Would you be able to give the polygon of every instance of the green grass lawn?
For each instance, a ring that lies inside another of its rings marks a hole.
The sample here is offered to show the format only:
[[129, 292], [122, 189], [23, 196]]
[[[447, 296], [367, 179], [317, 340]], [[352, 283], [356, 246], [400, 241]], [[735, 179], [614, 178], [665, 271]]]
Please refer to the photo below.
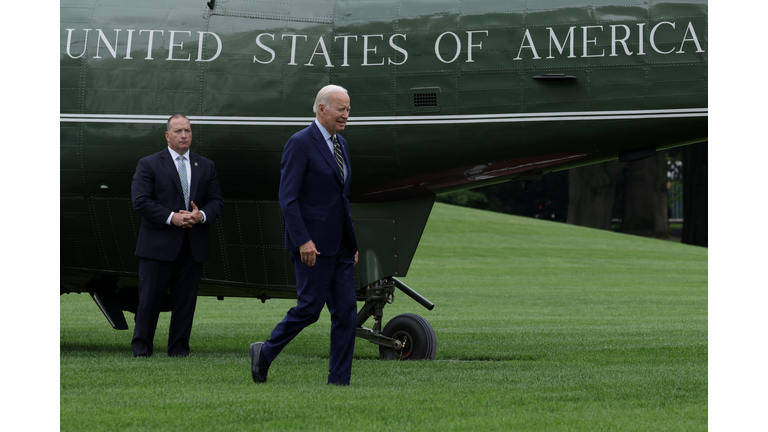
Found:
[[532, 219], [436, 204], [405, 282], [437, 305], [429, 312], [397, 290], [395, 304], [385, 307], [385, 319], [410, 311], [429, 319], [437, 335], [437, 355], [435, 361], [401, 362], [378, 360], [378, 346], [357, 340], [351, 387], [326, 386], [330, 319], [327, 311], [285, 349], [270, 369], [269, 384], [258, 386], [251, 381], [248, 344], [264, 339], [295, 302], [285, 300], [199, 298], [191, 342], [193, 355], [183, 360], [164, 356], [170, 314], [162, 314], [155, 342], [157, 355], [148, 359], [133, 359], [130, 348], [131, 331], [113, 331], [88, 295], [62, 295], [60, 302], [60, 430], [332, 430], [464, 430], [706, 430], [708, 416], [707, 249]]

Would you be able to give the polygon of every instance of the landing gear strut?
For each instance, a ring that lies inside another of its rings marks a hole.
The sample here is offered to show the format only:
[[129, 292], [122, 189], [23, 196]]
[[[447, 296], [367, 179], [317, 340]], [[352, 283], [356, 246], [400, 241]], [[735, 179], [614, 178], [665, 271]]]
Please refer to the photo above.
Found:
[[[396, 278], [384, 278], [356, 292], [357, 300], [366, 302], [358, 313], [356, 336], [367, 340], [379, 346], [380, 358], [385, 359], [408, 360], [417, 360], [434, 359], [436, 352], [436, 338], [433, 328], [423, 317], [410, 313], [398, 315], [389, 321], [382, 331], [383, 306], [393, 303], [395, 287], [399, 289], [430, 310], [434, 308], [433, 304]], [[371, 315], [374, 319], [374, 327], [370, 329], [362, 326]]]

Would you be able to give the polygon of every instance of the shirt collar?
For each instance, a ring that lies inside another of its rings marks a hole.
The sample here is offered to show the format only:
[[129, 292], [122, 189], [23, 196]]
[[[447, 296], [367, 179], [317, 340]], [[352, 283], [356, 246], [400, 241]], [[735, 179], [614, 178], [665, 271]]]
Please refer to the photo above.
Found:
[[325, 140], [328, 141], [332, 136], [319, 122], [315, 117], [314, 121], [315, 123], [318, 127]]
[[180, 155], [169, 146], [167, 148], [170, 153], [173, 160], [175, 160], [178, 158], [176, 157], [182, 156], [184, 159], [189, 160], [189, 151], [187, 151], [184, 155]]

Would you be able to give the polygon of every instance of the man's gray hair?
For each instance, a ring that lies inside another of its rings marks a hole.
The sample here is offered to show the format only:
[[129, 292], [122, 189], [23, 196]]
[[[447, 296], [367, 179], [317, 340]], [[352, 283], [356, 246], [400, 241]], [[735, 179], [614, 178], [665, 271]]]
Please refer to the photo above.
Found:
[[178, 113], [170, 117], [167, 121], [167, 131], [169, 132], [172, 130], [171, 129], [170, 125], [172, 120], [176, 118], [183, 118], [189, 120], [185, 115]]
[[313, 112], [317, 115], [317, 109], [318, 105], [322, 103], [325, 107], [329, 104], [330, 97], [333, 93], [340, 92], [345, 94], [349, 94], [345, 88], [335, 85], [327, 85], [320, 90], [317, 95], [313, 107]]

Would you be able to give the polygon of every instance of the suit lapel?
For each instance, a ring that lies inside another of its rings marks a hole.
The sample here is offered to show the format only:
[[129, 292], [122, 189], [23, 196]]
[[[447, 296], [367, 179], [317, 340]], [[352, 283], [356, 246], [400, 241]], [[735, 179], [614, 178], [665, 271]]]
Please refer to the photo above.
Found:
[[313, 121], [312, 126], [313, 136], [315, 139], [314, 143], [319, 152], [322, 154], [326, 161], [331, 167], [336, 174], [337, 179], [343, 184], [343, 179], [338, 166], [332, 153], [328, 146], [327, 142], [324, 138], [321, 132]]
[[178, 171], [174, 162], [167, 148], [160, 153], [161, 161], [162, 166], [168, 173], [172, 181], [183, 200], [183, 190], [181, 185], [179, 176]]

